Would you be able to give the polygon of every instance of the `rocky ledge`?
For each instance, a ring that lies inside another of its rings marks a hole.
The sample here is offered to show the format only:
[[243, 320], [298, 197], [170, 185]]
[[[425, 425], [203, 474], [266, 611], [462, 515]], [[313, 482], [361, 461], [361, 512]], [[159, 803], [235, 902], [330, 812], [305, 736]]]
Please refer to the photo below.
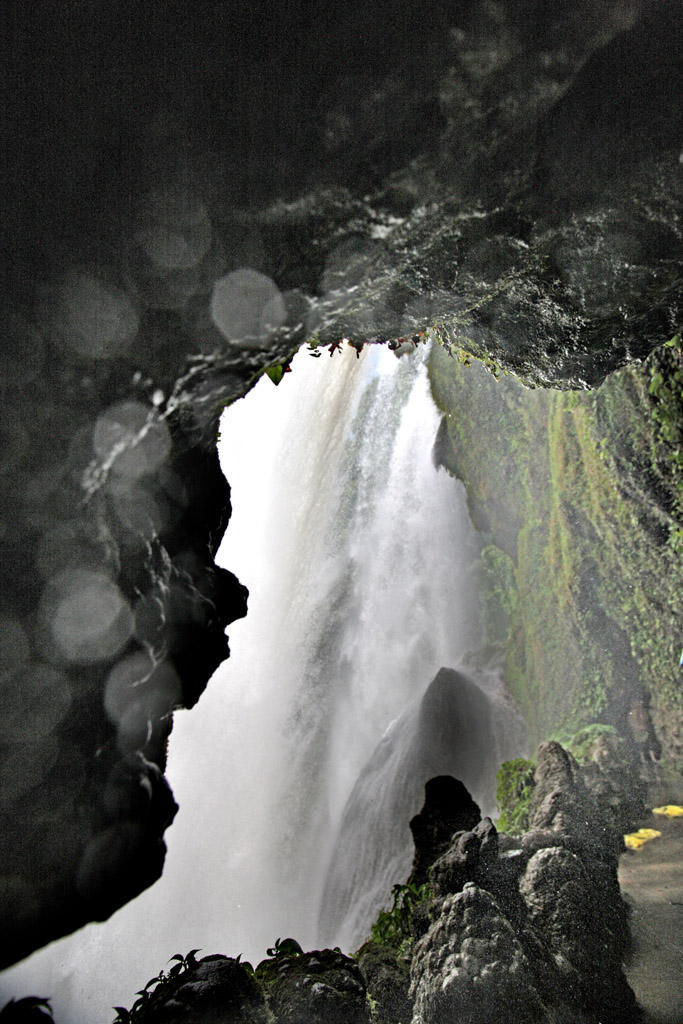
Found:
[[605, 759], [582, 766], [556, 742], [541, 744], [529, 810], [530, 829], [518, 838], [499, 833], [489, 818], [479, 819], [478, 809], [462, 784], [446, 776], [429, 781], [424, 807], [411, 824], [416, 844], [415, 860], [409, 884], [395, 888], [394, 908], [380, 916], [370, 938], [352, 958], [337, 949], [303, 952], [294, 939], [279, 940], [270, 956], [256, 967], [224, 956], [209, 956], [198, 962], [190, 955], [141, 998], [132, 1012], [120, 1009], [118, 1021], [125, 1024], [453, 1024], [628, 1024], [641, 1018], [622, 966], [628, 947], [628, 917], [617, 879], [618, 858], [623, 849], [623, 830], [638, 812], [633, 786], [616, 783], [620, 772]]

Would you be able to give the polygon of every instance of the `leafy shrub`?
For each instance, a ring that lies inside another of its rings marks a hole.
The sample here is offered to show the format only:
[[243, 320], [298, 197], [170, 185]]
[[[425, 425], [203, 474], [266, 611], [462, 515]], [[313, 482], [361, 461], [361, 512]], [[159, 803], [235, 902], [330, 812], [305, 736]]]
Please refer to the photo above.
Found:
[[578, 761], [586, 761], [591, 759], [594, 745], [599, 739], [608, 739], [615, 745], [619, 738], [619, 733], [615, 727], [601, 723], [593, 723], [582, 728], [572, 736], [566, 746]]
[[142, 990], [136, 993], [138, 997], [130, 1010], [124, 1007], [116, 1006], [112, 1008], [118, 1013], [113, 1024], [143, 1024], [147, 1015], [152, 999], [165, 992], [180, 976], [197, 965], [196, 954], [201, 950], [193, 948], [186, 955], [176, 954], [170, 958], [169, 963], [176, 962], [167, 972], [162, 971], [156, 976], [148, 981]]
[[280, 955], [301, 955], [303, 950], [299, 943], [294, 939], [290, 937], [285, 939], [277, 938], [273, 947], [267, 949], [267, 956], [272, 957]]
[[413, 882], [403, 885], [397, 884], [392, 887], [393, 904], [390, 909], [381, 911], [371, 930], [371, 941], [394, 950], [399, 957], [407, 958], [411, 952], [413, 940], [413, 915], [418, 904], [431, 898], [432, 892], [429, 883], [418, 885]]
[[17, 1000], [11, 999], [0, 1012], [0, 1024], [54, 1024], [49, 1000], [41, 997], [31, 996]]
[[535, 787], [534, 774], [536, 765], [533, 761], [521, 758], [517, 758], [503, 763], [498, 771], [496, 796], [500, 814], [497, 824], [498, 831], [516, 834], [521, 834], [529, 828], [529, 799]]

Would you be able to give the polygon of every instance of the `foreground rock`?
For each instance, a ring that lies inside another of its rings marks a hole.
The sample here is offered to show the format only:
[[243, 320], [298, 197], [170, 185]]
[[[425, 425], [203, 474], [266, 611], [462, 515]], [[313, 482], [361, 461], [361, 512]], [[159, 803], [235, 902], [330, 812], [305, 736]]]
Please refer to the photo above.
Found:
[[404, 964], [398, 964], [395, 952], [387, 949], [378, 943], [370, 941], [363, 945], [356, 955], [359, 968], [366, 982], [368, 995], [377, 1008], [379, 1018], [383, 1024], [404, 1024], [412, 1019], [412, 1000], [409, 995], [409, 975]]
[[[555, 742], [540, 745], [530, 815], [534, 828], [518, 838], [499, 834], [489, 818], [473, 823], [479, 812], [461, 782], [440, 776], [427, 783], [425, 805], [412, 824], [419, 850], [416, 861], [427, 873], [394, 890], [394, 911], [381, 915], [370, 938], [352, 959], [335, 948], [304, 952], [292, 938], [278, 943], [277, 951], [255, 969], [220, 955], [190, 963], [160, 984], [144, 1004], [144, 1024], [372, 1024], [600, 1024], [635, 1024], [641, 1018], [622, 966], [627, 947], [628, 923], [615, 872], [623, 843], [611, 820], [625, 820], [617, 800], [605, 819], [583, 776], [596, 777]], [[623, 790], [623, 805], [628, 807], [633, 795]]]
[[[475, 1024], [527, 1021], [548, 1024], [622, 1024], [639, 1020], [639, 1012], [622, 966], [627, 949], [628, 921], [616, 874], [623, 841], [612, 820], [623, 821], [623, 812], [604, 815], [584, 780], [585, 772], [558, 743], [546, 743], [539, 748], [535, 791], [530, 806], [533, 830], [516, 839], [498, 834], [489, 818], [468, 830], [458, 830], [428, 871], [432, 894], [424, 897], [413, 915], [414, 948], [411, 961], [409, 998], [413, 1001], [413, 1024], [444, 1024], [455, 1020]], [[633, 795], [623, 790], [623, 801], [627, 806]]]
[[527, 1021], [531, 1024], [548, 1020], [548, 1015], [535, 989], [529, 964], [509, 922], [505, 918], [490, 894], [468, 882], [462, 891], [444, 900], [434, 923], [415, 949], [411, 969], [411, 995], [414, 1000], [413, 1024], [446, 1024], [449, 1020], [470, 1024], [506, 1024], [513, 1021]]
[[268, 1005], [278, 1024], [369, 1024], [365, 981], [356, 962], [338, 951], [328, 949], [289, 956], [279, 956], [258, 966], [257, 977], [267, 993]]
[[161, 986], [152, 996], [140, 1012], [141, 1019], [150, 1024], [268, 1024], [269, 1018], [263, 993], [244, 965], [234, 959], [219, 955], [206, 957], [185, 972]]
[[237, 960], [218, 955], [206, 957], [177, 976], [166, 980], [138, 1012], [145, 1024], [369, 1024], [365, 982], [355, 961], [333, 949], [306, 953], [280, 954], [261, 963], [255, 972]]
[[449, 776], [439, 776], [428, 781], [425, 787], [425, 800], [422, 810], [409, 822], [415, 846], [415, 855], [410, 880], [420, 885], [427, 881], [428, 868], [449, 845], [450, 837], [457, 830], [473, 826], [480, 819], [480, 810], [463, 784]]

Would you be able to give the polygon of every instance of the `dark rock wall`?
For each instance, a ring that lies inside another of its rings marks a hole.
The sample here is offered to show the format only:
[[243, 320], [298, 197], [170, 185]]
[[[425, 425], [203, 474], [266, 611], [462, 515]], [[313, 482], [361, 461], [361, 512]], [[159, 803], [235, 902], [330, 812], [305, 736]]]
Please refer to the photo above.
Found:
[[676, 3], [611, 2], [600, 9], [583, 2], [504, 4], [348, 5], [138, 4], [122, 0], [64, 6], [10, 1], [3, 5], [2, 181], [0, 549], [3, 583], [0, 629], [2, 859], [3, 964], [92, 918], [104, 917], [156, 878], [163, 863], [162, 833], [176, 810], [162, 774], [171, 709], [195, 703], [211, 671], [227, 653], [223, 627], [246, 610], [244, 588], [212, 562], [230, 508], [213, 447], [222, 405], [245, 392], [266, 363], [286, 361], [302, 339], [377, 341], [440, 325], [442, 334], [540, 381], [582, 387], [671, 334], [679, 316], [679, 112], [675, 104], [680, 57]]

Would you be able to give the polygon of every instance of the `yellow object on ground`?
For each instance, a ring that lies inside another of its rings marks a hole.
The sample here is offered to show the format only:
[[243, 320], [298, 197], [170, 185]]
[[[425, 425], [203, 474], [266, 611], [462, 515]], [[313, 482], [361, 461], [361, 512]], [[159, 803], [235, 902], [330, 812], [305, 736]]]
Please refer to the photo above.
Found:
[[662, 835], [661, 832], [655, 829], [641, 828], [637, 832], [625, 835], [624, 840], [625, 844], [628, 849], [638, 849], [647, 842]]
[[683, 807], [678, 805], [666, 805], [664, 806], [652, 809], [654, 814], [663, 815], [670, 817], [679, 817], [683, 816]]

